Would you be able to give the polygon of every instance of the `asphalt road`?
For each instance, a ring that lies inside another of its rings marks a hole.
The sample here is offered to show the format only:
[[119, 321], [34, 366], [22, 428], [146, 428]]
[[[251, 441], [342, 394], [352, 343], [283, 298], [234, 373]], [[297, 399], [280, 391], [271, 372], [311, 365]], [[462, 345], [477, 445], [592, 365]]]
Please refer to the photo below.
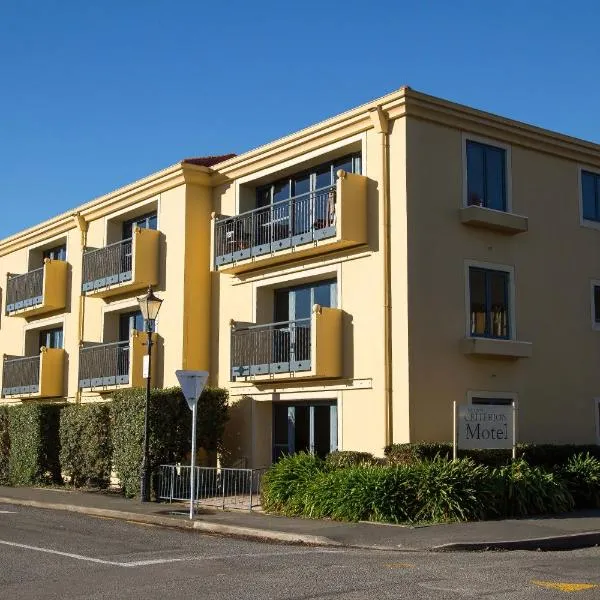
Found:
[[549, 599], [562, 597], [565, 592], [576, 592], [576, 597], [600, 599], [600, 548], [558, 553], [450, 553], [446, 554], [341, 550], [269, 544], [218, 537], [59, 512], [0, 504], [0, 598], [13, 600], [42, 598], [195, 599], [412, 599], [488, 598], [493, 599]]

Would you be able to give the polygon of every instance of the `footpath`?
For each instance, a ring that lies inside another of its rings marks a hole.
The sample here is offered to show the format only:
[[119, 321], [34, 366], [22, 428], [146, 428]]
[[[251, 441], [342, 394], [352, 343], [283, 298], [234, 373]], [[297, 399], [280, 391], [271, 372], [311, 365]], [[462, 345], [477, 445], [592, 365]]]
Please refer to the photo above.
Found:
[[0, 510], [4, 504], [74, 512], [87, 515], [196, 531], [212, 534], [256, 539], [271, 542], [350, 547], [404, 551], [470, 551], [493, 550], [566, 550], [600, 545], [600, 510], [582, 511], [549, 517], [423, 526], [416, 527], [369, 523], [346, 523], [333, 521], [283, 517], [264, 514], [260, 511], [225, 511], [200, 508], [193, 521], [189, 521], [188, 506], [180, 503], [142, 503], [138, 500], [129, 500], [110, 492], [87, 492], [48, 488], [16, 488], [0, 486]]

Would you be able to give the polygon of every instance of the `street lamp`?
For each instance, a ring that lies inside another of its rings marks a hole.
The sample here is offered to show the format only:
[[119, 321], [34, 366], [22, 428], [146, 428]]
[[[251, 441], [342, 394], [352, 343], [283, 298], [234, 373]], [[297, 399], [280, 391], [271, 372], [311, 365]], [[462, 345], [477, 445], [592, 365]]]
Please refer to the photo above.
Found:
[[147, 367], [146, 390], [144, 421], [144, 437], [143, 456], [141, 468], [140, 489], [141, 501], [146, 502], [150, 501], [149, 463], [149, 432], [148, 419], [151, 384], [151, 371], [152, 349], [153, 343], [152, 338], [152, 334], [155, 328], [155, 322], [163, 300], [159, 298], [153, 293], [152, 287], [150, 284], [146, 295], [137, 298], [145, 324], [145, 330], [147, 334], [147, 350], [148, 362]]

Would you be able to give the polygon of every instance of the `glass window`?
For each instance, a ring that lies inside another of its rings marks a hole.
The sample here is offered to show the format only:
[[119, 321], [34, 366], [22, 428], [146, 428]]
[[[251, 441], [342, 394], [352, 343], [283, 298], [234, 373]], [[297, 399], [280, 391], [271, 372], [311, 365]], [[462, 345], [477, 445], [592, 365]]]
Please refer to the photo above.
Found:
[[600, 285], [594, 285], [593, 290], [594, 314], [594, 318], [595, 324], [600, 325]]
[[58, 260], [62, 260], [62, 261], [66, 260], [66, 245], [64, 244], [43, 251], [42, 255], [43, 259]]
[[122, 228], [122, 239], [128, 239], [132, 237], [134, 227], [138, 227], [142, 229], [150, 229], [157, 230], [157, 216], [156, 211], [124, 222]]
[[279, 289], [275, 291], [275, 322], [310, 318], [313, 305], [318, 304], [325, 307], [336, 307], [337, 285], [335, 280], [328, 280], [312, 284], [299, 286], [291, 288]]
[[62, 327], [39, 331], [39, 346], [49, 348], [63, 348], [63, 332]]
[[141, 331], [145, 331], [145, 323], [141, 312], [140, 310], [121, 314], [119, 317], [119, 341], [125, 341], [129, 340], [132, 330]]
[[582, 187], [582, 207], [583, 219], [595, 221], [600, 221], [600, 175], [585, 171], [582, 171], [582, 179], [581, 183]]
[[469, 269], [470, 317], [470, 336], [508, 339], [510, 334], [509, 321], [509, 294], [508, 290], [509, 280], [509, 273], [505, 271], [492, 270], [473, 267]]
[[473, 397], [471, 401], [472, 405], [501, 405], [508, 406], [512, 405], [513, 400], [506, 398], [499, 398], [477, 397]]
[[485, 144], [468, 140], [466, 144], [467, 164], [467, 205], [475, 205], [506, 212], [506, 150]]

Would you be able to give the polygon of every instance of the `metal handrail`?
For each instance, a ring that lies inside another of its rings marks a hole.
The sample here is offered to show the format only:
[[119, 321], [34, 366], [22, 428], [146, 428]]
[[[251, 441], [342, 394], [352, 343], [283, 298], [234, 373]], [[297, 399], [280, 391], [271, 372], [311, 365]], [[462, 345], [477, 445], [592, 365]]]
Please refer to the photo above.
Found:
[[306, 319], [301, 319], [285, 321], [276, 322], [265, 324], [260, 324], [248, 325], [241, 327], [235, 327], [235, 331], [241, 331], [255, 329], [275, 327], [300, 323], [306, 322], [310, 324], [311, 318], [304, 318]]
[[97, 252], [102, 251], [115, 246], [121, 245], [127, 242], [132, 242], [133, 238], [129, 237], [130, 238], [124, 238], [121, 240], [106, 245], [99, 248], [86, 248], [83, 255], [88, 255]]
[[7, 395], [35, 393], [39, 391], [40, 367], [40, 355], [6, 358], [3, 363], [2, 393]]
[[14, 306], [30, 300], [29, 305], [42, 303], [44, 271], [44, 266], [21, 274], [10, 274], [7, 279], [7, 311], [14, 310], [25, 306]]
[[130, 342], [128, 340], [119, 342], [103, 343], [89, 343], [80, 348], [79, 383], [80, 388], [109, 386], [129, 383], [129, 375], [131, 359], [130, 352]]
[[133, 259], [133, 238], [127, 238], [103, 247], [84, 251], [83, 258], [82, 291], [87, 292], [99, 288], [124, 282], [132, 279]]

